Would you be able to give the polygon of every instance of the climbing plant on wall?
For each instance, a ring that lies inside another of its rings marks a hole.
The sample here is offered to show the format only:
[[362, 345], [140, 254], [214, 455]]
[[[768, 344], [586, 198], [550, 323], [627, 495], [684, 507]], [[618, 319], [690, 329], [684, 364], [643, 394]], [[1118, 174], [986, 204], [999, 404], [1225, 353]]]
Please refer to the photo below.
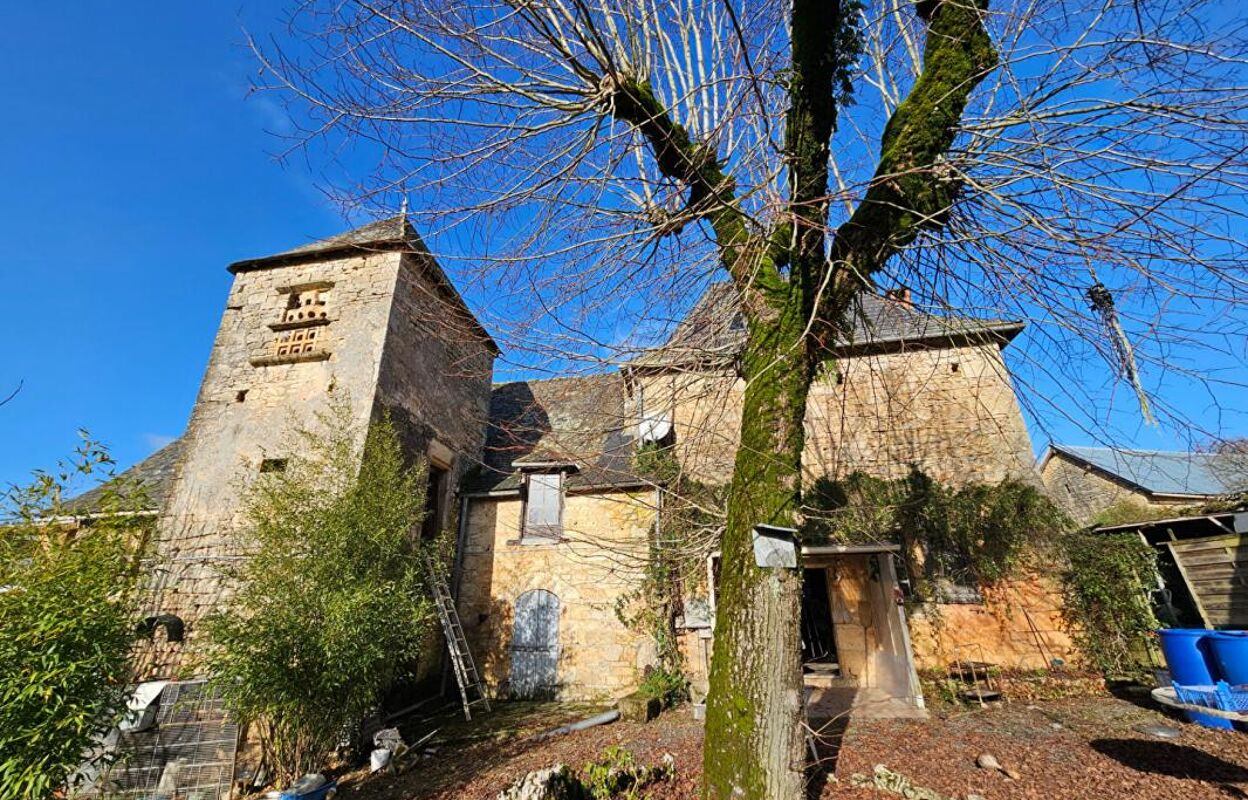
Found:
[[915, 588], [929, 599], [938, 599], [938, 583], [943, 580], [963, 585], [993, 584], [1016, 572], [1028, 554], [1054, 545], [1072, 527], [1068, 519], [1038, 488], [1026, 482], [1010, 479], [993, 484], [971, 483], [956, 489], [943, 484], [916, 468], [903, 478], [889, 481], [854, 472], [841, 481], [822, 478], [805, 495], [809, 540], [836, 543], [902, 542]]
[[1148, 647], [1152, 631], [1159, 627], [1147, 592], [1156, 585], [1156, 551], [1134, 534], [1096, 534], [1079, 531], [1066, 538], [1067, 566], [1064, 575], [1064, 612], [1081, 654], [1091, 667], [1105, 674], [1130, 674], [1148, 661]]
[[616, 608], [617, 615], [624, 624], [653, 638], [657, 653], [657, 664], [643, 679], [640, 690], [668, 703], [681, 699], [685, 693], [684, 666], [675, 625], [684, 597], [704, 591], [706, 559], [715, 548], [722, 525], [722, 517], [714, 511], [722, 506], [721, 491], [685, 476], [671, 448], [649, 442], [639, 448], [634, 460], [634, 467], [638, 474], [662, 489], [661, 507], [651, 534], [643, 580], [636, 589], [620, 598]]

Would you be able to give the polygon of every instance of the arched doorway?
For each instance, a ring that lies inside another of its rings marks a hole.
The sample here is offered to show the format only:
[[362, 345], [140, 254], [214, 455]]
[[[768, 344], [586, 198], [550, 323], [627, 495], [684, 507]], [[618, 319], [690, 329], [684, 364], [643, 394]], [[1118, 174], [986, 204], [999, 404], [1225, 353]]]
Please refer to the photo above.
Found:
[[511, 652], [510, 690], [512, 697], [526, 699], [553, 697], [557, 682], [559, 598], [549, 591], [538, 589], [525, 592], [516, 600], [515, 619]]

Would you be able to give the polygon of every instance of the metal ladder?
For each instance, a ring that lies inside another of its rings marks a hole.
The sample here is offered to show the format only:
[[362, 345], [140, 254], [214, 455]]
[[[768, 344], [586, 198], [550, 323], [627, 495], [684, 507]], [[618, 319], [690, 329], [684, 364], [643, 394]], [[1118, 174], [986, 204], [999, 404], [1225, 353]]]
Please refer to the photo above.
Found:
[[431, 559], [425, 558], [426, 573], [442, 628], [447, 642], [450, 658], [460, 692], [466, 721], [471, 719], [471, 706], [482, 704], [487, 712], [491, 709], [462, 627], [455, 603], [445, 579], [439, 575]]

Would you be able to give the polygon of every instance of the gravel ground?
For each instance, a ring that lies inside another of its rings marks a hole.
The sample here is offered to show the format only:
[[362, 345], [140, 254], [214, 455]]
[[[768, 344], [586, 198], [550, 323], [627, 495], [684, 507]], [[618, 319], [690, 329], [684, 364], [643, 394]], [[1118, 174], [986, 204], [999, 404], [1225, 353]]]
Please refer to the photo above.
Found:
[[[1069, 800], [1109, 798], [1157, 799], [1248, 798], [1248, 736], [1189, 725], [1120, 699], [1105, 698], [1060, 700], [946, 714], [926, 721], [861, 721], [828, 739], [841, 741], [839, 752], [830, 746], [827, 767], [836, 771], [813, 789], [821, 798], [895, 798], [899, 796], [851, 784], [854, 773], [870, 775], [878, 763], [906, 776], [916, 785], [959, 799], [975, 793], [989, 800], [1037, 798]], [[471, 800], [491, 798], [528, 772], [562, 762], [575, 768], [600, 757], [611, 744], [629, 748], [641, 764], [656, 764], [668, 752], [676, 759], [676, 777], [643, 793], [654, 800], [691, 800], [697, 797], [701, 758], [701, 726], [684, 710], [671, 711], [648, 725], [620, 722], [549, 739], [533, 741], [529, 735], [593, 713], [594, 709], [562, 709], [550, 706], [505, 709], [491, 720], [451, 728], [435, 755], [416, 761], [405, 774], [395, 777], [349, 776], [339, 797], [366, 800]], [[1134, 730], [1137, 725], [1161, 722], [1180, 729], [1177, 740], [1158, 740]], [[1019, 780], [976, 767], [976, 757], [984, 752], [994, 755], [1004, 768], [1018, 772]]]

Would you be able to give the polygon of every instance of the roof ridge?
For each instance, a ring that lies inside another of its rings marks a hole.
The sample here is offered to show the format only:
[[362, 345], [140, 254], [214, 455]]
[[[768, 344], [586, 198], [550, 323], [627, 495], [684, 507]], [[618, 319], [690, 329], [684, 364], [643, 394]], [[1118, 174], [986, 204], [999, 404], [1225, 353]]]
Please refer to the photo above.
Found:
[[555, 376], [544, 378], [519, 379], [492, 382], [492, 388], [497, 388], [509, 385], [521, 383], [542, 383], [560, 381], [582, 380], [617, 376], [622, 375], [618, 367], [605, 372], [582, 375], [567, 375]]
[[1049, 447], [1068, 452], [1072, 450], [1084, 450], [1137, 455], [1159, 455], [1193, 457], [1218, 457], [1228, 455], [1223, 453], [1207, 452], [1192, 450], [1174, 450], [1140, 449], [1135, 448], [1095, 445], [1070, 445], [1050, 442]]

